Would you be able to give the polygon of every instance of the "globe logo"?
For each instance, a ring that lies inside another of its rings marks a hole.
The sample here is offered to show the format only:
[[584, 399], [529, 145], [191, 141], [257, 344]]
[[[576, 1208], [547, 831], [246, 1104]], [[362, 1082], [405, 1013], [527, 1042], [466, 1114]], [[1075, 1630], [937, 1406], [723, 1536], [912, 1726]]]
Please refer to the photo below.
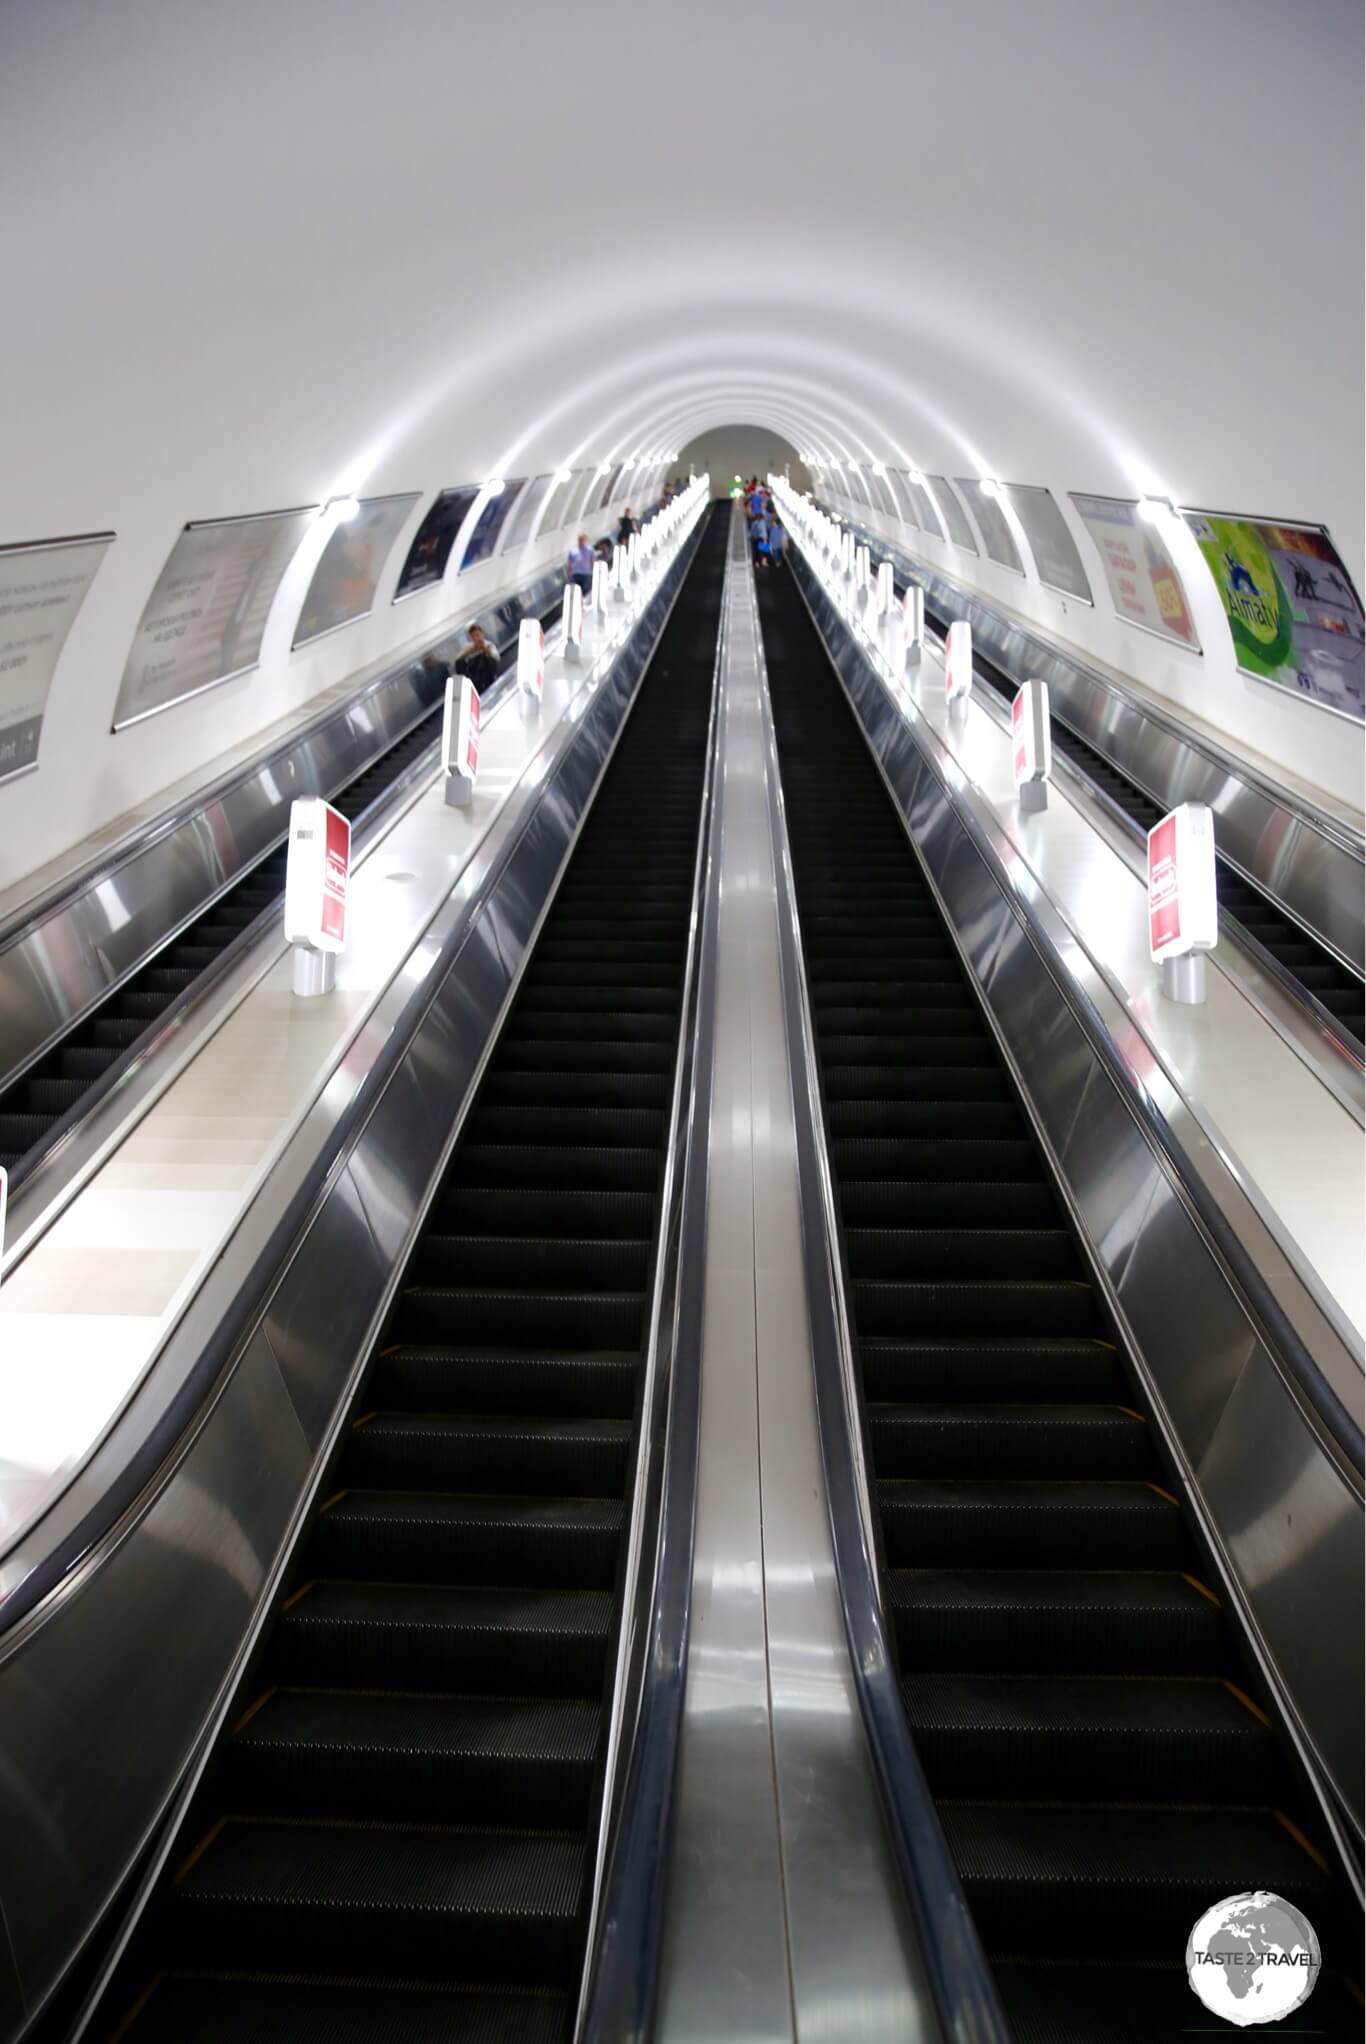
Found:
[[1187, 1943], [1186, 1964], [1190, 1986], [1207, 2009], [1237, 2027], [1251, 2027], [1277, 2021], [1302, 2005], [1314, 1989], [1321, 1963], [1320, 1945], [1311, 1923], [1297, 1907], [1270, 1891], [1251, 1891], [1222, 1899], [1200, 1916]]

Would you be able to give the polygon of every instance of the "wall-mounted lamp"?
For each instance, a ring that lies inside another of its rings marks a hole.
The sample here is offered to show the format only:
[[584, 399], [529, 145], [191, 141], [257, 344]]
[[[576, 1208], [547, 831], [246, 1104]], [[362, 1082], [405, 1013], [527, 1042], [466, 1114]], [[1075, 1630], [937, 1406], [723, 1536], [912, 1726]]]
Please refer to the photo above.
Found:
[[980, 486], [983, 495], [996, 501], [1001, 501], [1003, 494], [1000, 482], [993, 478], [980, 478]]
[[1159, 497], [1144, 497], [1137, 502], [1137, 514], [1143, 521], [1156, 526], [1168, 518], [1173, 518], [1177, 515], [1174, 505], [1170, 499]]
[[553, 479], [554, 485], [562, 485], [572, 480], [572, 472], [567, 468], [560, 468], [555, 473]]
[[504, 492], [506, 486], [504, 478], [498, 477], [487, 479], [484, 487], [487, 498], [496, 498]]
[[359, 516], [360, 506], [358, 499], [352, 495], [343, 495], [328, 500], [323, 509], [322, 516], [329, 516], [337, 523], [349, 522]]
[[926, 487], [926, 479], [924, 473], [915, 468], [907, 471], [909, 480], [916, 486], [922, 488]]

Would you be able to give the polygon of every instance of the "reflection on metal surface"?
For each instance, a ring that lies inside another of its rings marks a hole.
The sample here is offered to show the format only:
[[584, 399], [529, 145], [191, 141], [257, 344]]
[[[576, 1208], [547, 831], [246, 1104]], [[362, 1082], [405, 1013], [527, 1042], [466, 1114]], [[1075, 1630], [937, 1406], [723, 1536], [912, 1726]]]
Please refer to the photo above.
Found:
[[[799, 582], [1008, 1060], [1152, 1398], [1155, 1413], [1211, 1540], [1229, 1594], [1320, 1787], [1326, 1782], [1359, 1828], [1364, 1808], [1359, 1707], [1363, 1673], [1359, 1627], [1336, 1625], [1333, 1614], [1360, 1610], [1363, 1596], [1360, 1363], [1298, 1283], [1243, 1193], [1161, 1073], [1136, 1061], [1135, 1031], [1102, 981], [1080, 972], [1075, 945], [1045, 896], [1013, 885], [1009, 850], [991, 813], [979, 802], [922, 718], [896, 703], [798, 554]], [[1314, 1583], [1313, 1595], [1284, 1596], [1291, 1582]], [[1325, 1818], [1338, 1824], [1328, 1795]]]
[[693, 1613], [680, 1789], [658, 2026], [660, 2040], [817, 2036], [913, 2040], [939, 2037], [883, 1831], [841, 1625], [812, 1400], [789, 1075], [784, 1047], [757, 627], [743, 528], [736, 515], [727, 588], [718, 796], [721, 868], [715, 1082], [710, 1112], [711, 1174], [703, 1291], [702, 1432]]
[[686, 545], [575, 724], [564, 720], [534, 801], [529, 786], [503, 808], [448, 902], [348, 1055], [342, 1084], [317, 1102], [151, 1372], [75, 1489], [6, 1571], [8, 1627], [0, 1647], [0, 1812], [0, 1905], [10, 1936], [0, 1953], [0, 2001], [36, 2013], [139, 1859], [177, 1794], [192, 1787], [345, 1411], [345, 1396], [363, 1362], [575, 838], [689, 557]]

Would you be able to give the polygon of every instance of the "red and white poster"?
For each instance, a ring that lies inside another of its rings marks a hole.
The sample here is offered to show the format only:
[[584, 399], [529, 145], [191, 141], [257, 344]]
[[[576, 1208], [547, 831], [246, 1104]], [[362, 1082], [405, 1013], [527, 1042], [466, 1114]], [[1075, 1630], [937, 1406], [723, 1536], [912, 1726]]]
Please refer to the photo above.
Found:
[[519, 629], [517, 674], [519, 689], [538, 701], [542, 698], [544, 683], [544, 632], [538, 619], [523, 619]]
[[1150, 954], [1154, 962], [1214, 948], [1218, 937], [1218, 913], [1215, 879], [1215, 848], [1212, 812], [1205, 804], [1184, 804], [1161, 820], [1148, 834], [1148, 902]]
[[957, 619], [950, 625], [946, 643], [945, 664], [945, 691], [947, 701], [952, 702], [970, 697], [972, 681], [972, 633], [970, 621]]
[[302, 798], [292, 803], [287, 858], [284, 923], [286, 940], [325, 952], [340, 953], [346, 940], [351, 830], [348, 820], [320, 798]]

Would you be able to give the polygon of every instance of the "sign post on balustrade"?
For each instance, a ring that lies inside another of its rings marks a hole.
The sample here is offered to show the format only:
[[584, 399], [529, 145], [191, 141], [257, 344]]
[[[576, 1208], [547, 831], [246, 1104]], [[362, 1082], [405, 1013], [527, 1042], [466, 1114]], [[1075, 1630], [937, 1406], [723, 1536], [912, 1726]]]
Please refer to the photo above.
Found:
[[609, 571], [606, 563], [599, 559], [594, 562], [591, 589], [591, 608], [596, 620], [600, 623], [605, 621], [609, 600]]
[[582, 588], [577, 582], [570, 582], [565, 587], [562, 608], [562, 655], [567, 663], [576, 663], [580, 660], [583, 635], [584, 605]]
[[1048, 807], [1048, 783], [1051, 773], [1051, 735], [1047, 683], [1029, 680], [1019, 688], [1012, 704], [1012, 763], [1020, 810], [1026, 813], [1038, 813]]
[[620, 545], [615, 545], [613, 549], [611, 569], [611, 585], [613, 602], [624, 601], [626, 597], [627, 563], [626, 549]]
[[902, 627], [906, 665], [920, 664], [923, 653], [925, 634], [924, 603], [923, 589], [917, 583], [908, 585], [902, 601]]
[[447, 681], [443, 714], [442, 754], [445, 782], [445, 800], [448, 806], [467, 807], [471, 802], [477, 778], [480, 726], [480, 697], [471, 679], [452, 675]]
[[879, 618], [885, 618], [891, 613], [895, 600], [894, 575], [893, 563], [889, 560], [885, 560], [878, 565], [876, 573], [876, 585], [877, 607]]
[[347, 933], [351, 831], [349, 821], [321, 798], [300, 798], [292, 802], [288, 840], [284, 916], [284, 937], [293, 947], [293, 992], [301, 998], [329, 994], [335, 986], [336, 958], [345, 947]]
[[950, 625], [945, 650], [945, 691], [949, 715], [955, 721], [966, 721], [971, 698], [972, 676], [972, 633], [970, 620], [956, 620]]
[[1184, 1005], [1198, 1005], [1207, 997], [1205, 954], [1216, 947], [1218, 934], [1213, 811], [1203, 803], [1184, 803], [1164, 817], [1148, 834], [1148, 906], [1150, 955], [1162, 968], [1162, 991], [1167, 998]]
[[518, 695], [524, 715], [536, 715], [540, 711], [544, 686], [544, 631], [538, 619], [530, 618], [522, 620], [519, 630], [517, 670]]
[[0, 1167], [0, 1267], [4, 1266], [3, 1261], [7, 1204], [7, 1196], [8, 1174], [4, 1167]]

